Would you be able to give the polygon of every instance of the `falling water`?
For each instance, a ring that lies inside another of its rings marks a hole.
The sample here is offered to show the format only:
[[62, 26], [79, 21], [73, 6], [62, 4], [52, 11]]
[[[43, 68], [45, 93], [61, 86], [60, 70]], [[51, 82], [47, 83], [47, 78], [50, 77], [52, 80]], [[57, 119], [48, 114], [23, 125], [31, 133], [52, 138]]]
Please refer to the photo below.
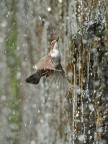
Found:
[[[85, 2], [84, 0], [78, 1], [72, 0], [68, 1], [58, 0], [59, 1], [51, 0], [35, 0], [31, 1], [27, 0], [21, 0], [17, 1], [13, 0], [1, 0], [0, 3], [0, 72], [1, 79], [0, 92], [0, 144], [9, 144], [7, 143], [18, 144], [54, 144], [74, 144], [93, 143], [108, 144], [108, 94], [108, 51], [107, 47], [108, 43], [108, 32], [107, 0], [96, 0], [91, 2], [89, 1]], [[25, 83], [25, 79], [32, 73], [34, 73], [32, 66], [41, 58], [49, 52], [50, 44], [51, 40], [59, 36], [60, 38], [59, 43], [62, 56], [62, 64], [66, 72], [69, 82], [73, 85], [73, 89], [70, 93], [58, 88], [47, 80], [45, 78], [41, 79], [40, 84], [36, 86]]]

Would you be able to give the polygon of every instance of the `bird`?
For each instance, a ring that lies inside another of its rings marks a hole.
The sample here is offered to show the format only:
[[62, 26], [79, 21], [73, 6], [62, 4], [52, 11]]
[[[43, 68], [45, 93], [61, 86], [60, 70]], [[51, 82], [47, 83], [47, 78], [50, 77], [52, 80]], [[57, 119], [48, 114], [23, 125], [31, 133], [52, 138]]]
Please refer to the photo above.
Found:
[[33, 67], [36, 71], [36, 72], [27, 78], [26, 81], [27, 83], [36, 84], [36, 85], [39, 84], [41, 78], [44, 77], [51, 79], [51, 82], [55, 83], [56, 85], [62, 89], [69, 91], [71, 91], [72, 87], [72, 85], [68, 80], [66, 76], [65, 72], [61, 64], [61, 57], [59, 45], [58, 40], [59, 42], [59, 36], [57, 39], [52, 41], [51, 43], [50, 52], [49, 51], [48, 55], [44, 56], [40, 61], [33, 66]]

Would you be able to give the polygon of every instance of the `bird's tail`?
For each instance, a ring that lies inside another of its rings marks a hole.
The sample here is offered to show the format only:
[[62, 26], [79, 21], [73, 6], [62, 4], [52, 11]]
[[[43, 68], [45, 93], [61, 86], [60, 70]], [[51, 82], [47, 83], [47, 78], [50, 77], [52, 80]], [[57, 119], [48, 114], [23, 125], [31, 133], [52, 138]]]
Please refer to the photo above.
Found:
[[25, 80], [27, 83], [36, 84], [38, 84], [40, 80], [40, 79], [42, 76], [42, 75], [38, 70], [37, 72], [33, 74]]

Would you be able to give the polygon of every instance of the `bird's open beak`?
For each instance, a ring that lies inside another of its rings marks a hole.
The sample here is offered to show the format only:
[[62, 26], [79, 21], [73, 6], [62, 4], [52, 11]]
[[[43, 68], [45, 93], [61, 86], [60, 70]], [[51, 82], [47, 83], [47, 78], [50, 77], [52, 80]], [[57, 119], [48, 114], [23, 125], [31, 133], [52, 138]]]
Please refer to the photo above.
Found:
[[59, 36], [56, 40], [57, 43], [59, 39]]

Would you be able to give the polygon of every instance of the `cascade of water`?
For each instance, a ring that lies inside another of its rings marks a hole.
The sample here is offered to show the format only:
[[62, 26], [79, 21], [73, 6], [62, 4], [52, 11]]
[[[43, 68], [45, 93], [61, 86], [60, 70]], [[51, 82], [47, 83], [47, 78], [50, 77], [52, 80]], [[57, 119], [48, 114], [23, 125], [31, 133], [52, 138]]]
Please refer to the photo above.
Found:
[[[107, 124], [108, 118], [108, 75], [108, 52], [107, 48], [108, 42], [108, 35], [106, 32], [108, 28], [107, 4], [106, 0], [95, 0], [91, 2], [82, 0], [69, 0], [65, 1], [61, 0], [57, 1], [51, 0], [48, 1], [44, 0], [35, 0], [31, 1], [27, 0], [26, 1], [22, 0], [14, 1], [16, 0], [1, 0], [0, 3], [0, 58], [0, 74], [1, 78], [0, 93], [0, 106], [1, 110], [0, 125], [0, 143], [17, 143], [15, 142], [34, 144], [42, 143], [46, 144], [51, 143], [57, 144], [64, 143], [68, 144], [87, 143], [108, 143], [108, 128]], [[25, 84], [25, 79], [30, 73], [34, 72], [32, 66], [42, 57], [48, 53], [51, 40], [60, 35], [60, 40], [59, 42], [62, 53], [62, 60], [63, 67], [67, 69], [66, 71], [70, 76], [69, 80], [73, 86], [73, 91], [65, 94], [64, 90], [57, 89], [56, 86], [54, 88], [51, 83], [43, 79], [40, 82], [38, 86]], [[72, 41], [69, 47], [67, 43]], [[69, 49], [69, 53], [67, 53], [68, 47]], [[68, 57], [68, 60], [65, 58]]]

